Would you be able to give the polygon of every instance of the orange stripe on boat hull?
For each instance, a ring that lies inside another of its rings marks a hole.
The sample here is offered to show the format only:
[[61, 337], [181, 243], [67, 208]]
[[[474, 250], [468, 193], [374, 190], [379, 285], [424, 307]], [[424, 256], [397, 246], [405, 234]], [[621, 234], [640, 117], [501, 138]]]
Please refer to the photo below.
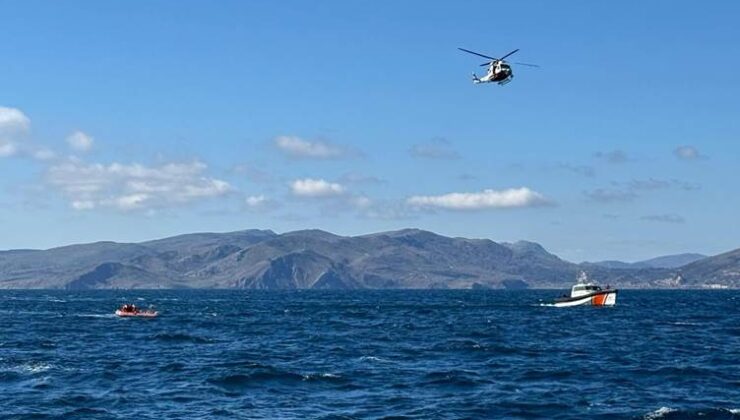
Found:
[[601, 294], [592, 297], [592, 305], [595, 306], [604, 306], [608, 295], [606, 294]]

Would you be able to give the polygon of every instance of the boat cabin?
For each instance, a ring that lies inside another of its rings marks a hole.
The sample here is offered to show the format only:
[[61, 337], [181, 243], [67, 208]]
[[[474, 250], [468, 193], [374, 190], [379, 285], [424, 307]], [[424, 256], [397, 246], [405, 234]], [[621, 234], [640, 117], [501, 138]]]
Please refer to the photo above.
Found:
[[580, 283], [573, 286], [571, 292], [571, 297], [576, 297], [590, 294], [602, 290], [602, 288], [596, 284], [590, 283], [582, 284], [584, 283]]

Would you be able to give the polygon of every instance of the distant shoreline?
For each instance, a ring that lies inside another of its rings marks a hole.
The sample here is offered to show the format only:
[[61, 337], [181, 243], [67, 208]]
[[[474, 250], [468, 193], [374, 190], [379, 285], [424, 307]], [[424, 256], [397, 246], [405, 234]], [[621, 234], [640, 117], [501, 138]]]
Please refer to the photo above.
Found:
[[453, 238], [418, 229], [405, 229], [350, 237], [319, 230], [303, 230], [278, 234], [272, 231], [255, 229], [224, 233], [194, 233], [138, 243], [95, 242], [43, 250], [0, 251], [0, 289], [315, 289], [569, 289], [579, 273], [584, 272], [597, 283], [625, 289], [740, 289], [740, 249], [709, 257], [698, 254], [682, 254], [660, 257], [636, 263], [609, 261], [577, 264], [561, 259], [537, 243], [525, 241], [497, 243], [489, 239]]

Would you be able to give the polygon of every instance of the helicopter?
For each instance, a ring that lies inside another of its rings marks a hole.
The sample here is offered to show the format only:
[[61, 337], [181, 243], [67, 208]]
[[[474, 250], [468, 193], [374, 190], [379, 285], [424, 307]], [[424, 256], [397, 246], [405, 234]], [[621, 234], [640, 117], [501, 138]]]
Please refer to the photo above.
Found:
[[[491, 60], [491, 61], [481, 64], [481, 66], [488, 66], [487, 74], [480, 78], [473, 72], [473, 84], [496, 82], [500, 85], [504, 85], [510, 82], [513, 78], [513, 72], [510, 65], [504, 59], [519, 51], [519, 49], [516, 49], [501, 57], [502, 58], [497, 58], [482, 54], [473, 51], [458, 47], [459, 50]], [[517, 63], [514, 64], [532, 67], [539, 67], [538, 65], [525, 63]]]

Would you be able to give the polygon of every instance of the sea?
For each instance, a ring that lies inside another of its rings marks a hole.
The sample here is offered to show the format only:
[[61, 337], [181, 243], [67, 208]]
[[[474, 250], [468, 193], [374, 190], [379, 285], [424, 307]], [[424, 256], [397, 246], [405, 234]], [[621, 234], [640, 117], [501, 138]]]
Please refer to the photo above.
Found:
[[[96, 291], [5, 291], [0, 291], [0, 418], [190, 419], [197, 418], [294, 419], [476, 419], [493, 418], [596, 419], [740, 419], [740, 290], [621, 290], [616, 307], [555, 308], [544, 304], [565, 291], [530, 290], [244, 291], [238, 290]], [[124, 302], [157, 309], [161, 315], [154, 319], [127, 319], [115, 317], [114, 310]]]

